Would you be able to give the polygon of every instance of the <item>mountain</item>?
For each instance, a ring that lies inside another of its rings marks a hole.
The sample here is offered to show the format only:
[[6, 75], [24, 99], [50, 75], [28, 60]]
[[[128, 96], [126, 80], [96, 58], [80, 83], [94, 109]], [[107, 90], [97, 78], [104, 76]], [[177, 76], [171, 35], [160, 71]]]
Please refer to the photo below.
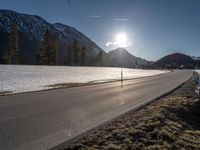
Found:
[[191, 56], [192, 59], [196, 61], [200, 61], [200, 57], [198, 56]]
[[20, 49], [20, 53], [32, 64], [36, 63], [35, 62], [35, 56], [44, 34], [47, 29], [56, 36], [57, 41], [58, 39], [59, 58], [62, 63], [63, 56], [64, 57], [65, 57], [67, 50], [68, 46], [70, 45], [76, 40], [78, 41], [81, 47], [85, 46], [87, 50], [87, 54], [89, 61], [94, 57], [96, 57], [102, 49], [81, 32], [74, 28], [67, 25], [62, 24], [58, 23], [53, 24], [49, 23], [42, 18], [38, 16], [34, 15], [30, 15], [18, 13], [14, 11], [8, 10], [0, 10], [0, 61], [2, 58], [8, 50], [9, 48], [9, 38], [10, 26], [14, 21], [17, 25], [19, 31], [20, 43], [19, 42]]
[[173, 68], [171, 69], [178, 68], [194, 68], [195, 66], [195, 61], [189, 56], [184, 54], [178, 53], [175, 53], [165, 56], [154, 63], [154, 67], [159, 68]]
[[122, 48], [117, 48], [117, 49], [109, 51], [107, 54], [106, 58], [106, 62], [107, 66], [117, 67], [117, 66], [119, 67], [120, 66], [128, 68], [147, 68], [151, 67], [153, 63], [150, 61], [148, 61], [144, 59], [134, 56], [127, 51], [126, 49]]
[[[53, 25], [55, 28], [56, 29], [61, 32], [63, 37], [61, 39], [67, 42], [72, 43], [73, 43], [75, 39], [78, 40], [78, 41], [81, 46], [85, 46], [89, 51], [88, 52], [89, 55], [94, 56], [98, 55], [99, 51], [102, 51], [102, 49], [87, 37], [82, 33], [73, 27], [70, 27], [70, 26], [59, 23], [54, 23]], [[64, 37], [63, 35], [64, 33]]]

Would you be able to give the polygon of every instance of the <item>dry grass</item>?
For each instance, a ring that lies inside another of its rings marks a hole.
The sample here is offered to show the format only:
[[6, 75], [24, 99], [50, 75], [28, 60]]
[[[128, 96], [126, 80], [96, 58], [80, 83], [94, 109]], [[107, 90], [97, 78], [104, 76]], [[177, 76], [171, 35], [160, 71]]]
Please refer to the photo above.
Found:
[[180, 88], [168, 96], [159, 100], [154, 102], [138, 111], [134, 112], [120, 118], [109, 124], [86, 135], [81, 139], [72, 143], [67, 143], [60, 149], [71, 150], [95, 150], [99, 149], [104, 150], [121, 150], [143, 149], [152, 150], [175, 149], [200, 149], [200, 102], [199, 98], [195, 95], [194, 91], [196, 84], [194, 81], [189, 81]]
[[2, 96], [12, 93], [11, 91], [0, 91], [0, 96]]
[[49, 85], [49, 87], [58, 88], [66, 88], [77, 87], [81, 86], [88, 85], [87, 83], [59, 83], [57, 84]]

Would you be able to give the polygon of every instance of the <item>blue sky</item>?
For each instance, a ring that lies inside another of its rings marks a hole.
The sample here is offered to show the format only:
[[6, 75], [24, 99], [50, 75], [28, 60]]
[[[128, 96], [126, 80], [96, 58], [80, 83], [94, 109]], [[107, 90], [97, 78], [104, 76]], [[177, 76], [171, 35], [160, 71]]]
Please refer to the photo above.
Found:
[[95, 42], [106, 51], [108, 51], [117, 47], [114, 45], [105, 46], [107, 42], [113, 42], [117, 34], [123, 32], [127, 34], [129, 45], [126, 49], [133, 54], [140, 57], [151, 60], [156, 60], [165, 55], [175, 52], [180, 52], [192, 55], [200, 56], [200, 0], [70, 0], [72, 1], [66, 0], [0, 0], [0, 9], [8, 9], [23, 13], [39, 15], [49, 22], [51, 23], [60, 22], [75, 27]]

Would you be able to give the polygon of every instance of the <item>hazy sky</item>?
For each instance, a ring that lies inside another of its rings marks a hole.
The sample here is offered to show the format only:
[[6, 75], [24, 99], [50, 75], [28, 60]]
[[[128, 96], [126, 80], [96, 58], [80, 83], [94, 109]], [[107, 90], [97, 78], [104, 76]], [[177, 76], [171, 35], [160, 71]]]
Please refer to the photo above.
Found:
[[118, 33], [125, 33], [127, 36], [127, 49], [134, 55], [151, 60], [155, 60], [167, 54], [174, 52], [180, 52], [192, 55], [200, 55], [200, 0], [70, 0], [72, 1], [66, 0], [0, 0], [0, 9], [10, 9], [18, 12], [38, 15], [42, 17], [50, 23], [60, 22], [72, 26], [76, 28], [90, 38], [106, 51], [116, 48], [115, 44], [113, 44]]

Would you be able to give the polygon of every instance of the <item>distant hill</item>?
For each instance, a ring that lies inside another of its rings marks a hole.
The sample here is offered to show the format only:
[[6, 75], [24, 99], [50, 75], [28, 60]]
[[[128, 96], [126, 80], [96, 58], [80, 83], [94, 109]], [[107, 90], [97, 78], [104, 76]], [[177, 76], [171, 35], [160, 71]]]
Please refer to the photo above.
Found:
[[58, 44], [59, 60], [62, 64], [63, 59], [66, 55], [67, 49], [69, 45], [70, 45], [76, 40], [79, 42], [80, 46], [85, 46], [87, 50], [88, 61], [89, 61], [98, 55], [100, 51], [104, 51], [102, 49], [86, 36], [82, 33], [76, 29], [67, 25], [62, 24], [58, 23], [53, 24], [49, 23], [39, 16], [18, 13], [14, 11], [8, 10], [0, 10], [0, 62], [3, 58], [3, 57], [8, 50], [9, 48], [9, 38], [10, 28], [12, 23], [15, 22], [19, 31], [20, 40], [19, 41], [20, 49], [20, 53], [30, 62], [28, 63], [34, 64], [36, 59], [35, 56], [44, 34], [47, 29], [52, 33], [55, 34], [57, 41], [58, 39]]
[[175, 53], [165, 56], [154, 63], [154, 67], [159, 68], [173, 68], [171, 69], [178, 68], [194, 68], [195, 66], [195, 62], [190, 56], [180, 53]]
[[200, 57], [198, 56], [191, 56], [192, 59], [196, 61], [200, 61]]
[[122, 48], [117, 48], [117, 49], [109, 51], [107, 54], [106, 61], [105, 61], [107, 66], [110, 66], [115, 67], [120, 66], [128, 68], [148, 68], [152, 66], [153, 62], [147, 60], [134, 56], [127, 51], [126, 49]]

